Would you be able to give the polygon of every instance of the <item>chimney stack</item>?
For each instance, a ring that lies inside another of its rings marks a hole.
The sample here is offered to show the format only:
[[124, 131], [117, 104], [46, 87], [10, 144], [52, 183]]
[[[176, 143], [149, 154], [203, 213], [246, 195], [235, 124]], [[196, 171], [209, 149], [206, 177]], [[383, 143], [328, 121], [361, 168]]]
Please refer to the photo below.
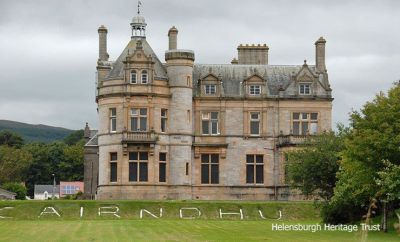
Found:
[[176, 50], [177, 48], [177, 39], [178, 31], [176, 27], [174, 25], [173, 27], [169, 29], [168, 33], [169, 41], [169, 50]]
[[237, 49], [238, 51], [238, 64], [244, 64], [263, 65], [267, 65], [268, 63], [268, 52], [269, 48], [266, 44], [250, 45], [247, 44], [245, 45], [240, 44]]
[[87, 121], [85, 126], [84, 133], [84, 138], [86, 141], [87, 143], [91, 137], [90, 136], [91, 132], [89, 126], [88, 127], [88, 123]]
[[325, 48], [326, 40], [322, 37], [320, 37], [315, 43], [316, 49], [315, 54], [316, 52], [316, 68], [318, 72], [322, 73], [326, 72], [325, 57]]
[[99, 60], [102, 61], [108, 61], [109, 56], [107, 52], [107, 35], [108, 31], [106, 27], [103, 25], [102, 25], [98, 28], [99, 40]]

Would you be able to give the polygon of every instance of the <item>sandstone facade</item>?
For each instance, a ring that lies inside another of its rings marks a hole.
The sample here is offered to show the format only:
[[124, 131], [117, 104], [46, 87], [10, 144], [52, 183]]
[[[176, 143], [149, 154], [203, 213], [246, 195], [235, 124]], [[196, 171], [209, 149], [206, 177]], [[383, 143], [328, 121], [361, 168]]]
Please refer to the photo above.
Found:
[[169, 49], [165, 54], [165, 63], [160, 61], [148, 43], [145, 35], [146, 25], [143, 15], [133, 17], [131, 39], [117, 60], [109, 61], [107, 51], [107, 30], [103, 25], [99, 29], [99, 51], [96, 101], [98, 105], [99, 125], [98, 133], [90, 138], [85, 148], [85, 193], [88, 198], [107, 199], [205, 199], [284, 200], [301, 198], [296, 192], [290, 191], [285, 183], [284, 152], [294, 148], [308, 136], [331, 130], [332, 97], [325, 62], [325, 41], [322, 37], [316, 41], [316, 65], [308, 65], [305, 60], [301, 65], [279, 66], [268, 63], [268, 47], [264, 45], [238, 45], [238, 60], [234, 59], [230, 64], [196, 64], [193, 51], [177, 49], [178, 30], [174, 26], [168, 31]]

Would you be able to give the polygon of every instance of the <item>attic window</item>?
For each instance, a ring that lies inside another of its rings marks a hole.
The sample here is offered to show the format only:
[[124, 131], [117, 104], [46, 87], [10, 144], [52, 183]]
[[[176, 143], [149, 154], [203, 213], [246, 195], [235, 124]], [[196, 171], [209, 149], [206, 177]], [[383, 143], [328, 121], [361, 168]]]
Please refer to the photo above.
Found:
[[299, 91], [300, 95], [310, 95], [311, 93], [311, 84], [307, 83], [300, 83], [299, 86]]
[[143, 84], [147, 84], [148, 82], [148, 77], [147, 70], [143, 70], [141, 73], [141, 83]]
[[131, 72], [130, 79], [130, 83], [135, 84], [137, 83], [137, 74], [136, 70], [132, 70]]
[[261, 93], [261, 86], [259, 85], [250, 85], [249, 88], [249, 94], [252, 95], [260, 95]]
[[212, 95], [216, 94], [216, 85], [214, 84], [206, 84], [205, 86], [204, 84], [205, 94], [208, 95]]

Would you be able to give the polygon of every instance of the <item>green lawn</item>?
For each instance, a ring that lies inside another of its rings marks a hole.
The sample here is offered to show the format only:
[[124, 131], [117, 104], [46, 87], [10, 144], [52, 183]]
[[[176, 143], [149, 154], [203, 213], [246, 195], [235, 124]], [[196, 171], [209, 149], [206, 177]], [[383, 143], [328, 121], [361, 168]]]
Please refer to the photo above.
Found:
[[[275, 241], [282, 242], [287, 241], [306, 242], [333, 241], [337, 242], [360, 241], [361, 237], [361, 232], [318, 231], [314, 233], [307, 231], [272, 231], [272, 223], [299, 224], [315, 224], [320, 223], [318, 212], [310, 202], [227, 202], [171, 201], [46, 201], [16, 201], [12, 202], [0, 202], [0, 209], [8, 206], [15, 207], [10, 210], [0, 210], [0, 216], [13, 218], [0, 218], [0, 241], [131, 241]], [[393, 220], [390, 225], [392, 229], [386, 234], [379, 232], [369, 232], [367, 241], [380, 241], [385, 242], [400, 241], [400, 235], [393, 230]], [[201, 217], [196, 219], [179, 219], [179, 210], [183, 207], [198, 207], [202, 212]], [[120, 218], [110, 215], [99, 216], [97, 212], [100, 206], [114, 205], [120, 208]], [[238, 216], [228, 216], [224, 219], [220, 219], [217, 212], [220, 207], [227, 212], [242, 209], [244, 214], [244, 219], [240, 220]], [[164, 210], [162, 218], [156, 219], [148, 215], [140, 220], [139, 211], [143, 208], [155, 213], [161, 206]], [[60, 213], [61, 218], [53, 214], [38, 217], [43, 208], [51, 205]], [[282, 220], [274, 220], [277, 209], [282, 210]], [[258, 215], [258, 209], [262, 210], [265, 216], [271, 219], [262, 220]], [[79, 208], [84, 207], [84, 217], [79, 218]]]
[[[182, 220], [125, 220], [115, 221], [108, 220], [89, 221], [85, 220], [83, 221], [4, 221], [0, 222], [0, 241], [277, 241], [281, 242], [288, 241], [306, 242], [313, 241], [333, 241], [337, 242], [354, 241], [360, 241], [361, 232], [333, 232], [321, 231], [313, 233], [311, 232], [281, 232], [271, 231], [271, 221], [214, 221], [198, 220], [194, 221]], [[368, 236], [368, 241], [380, 241], [385, 242], [396, 241], [400, 241], [400, 236], [395, 234], [393, 231], [387, 235], [380, 232], [370, 232]]]

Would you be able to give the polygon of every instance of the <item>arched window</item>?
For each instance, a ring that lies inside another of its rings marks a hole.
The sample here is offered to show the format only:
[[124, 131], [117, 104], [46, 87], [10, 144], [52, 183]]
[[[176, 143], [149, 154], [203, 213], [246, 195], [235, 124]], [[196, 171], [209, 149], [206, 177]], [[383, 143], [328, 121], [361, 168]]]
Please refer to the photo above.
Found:
[[141, 73], [141, 83], [143, 84], [147, 84], [148, 82], [148, 75], [147, 70], [143, 70]]
[[136, 70], [132, 70], [130, 76], [130, 82], [134, 84], [138, 83], [137, 82], [137, 74]]

